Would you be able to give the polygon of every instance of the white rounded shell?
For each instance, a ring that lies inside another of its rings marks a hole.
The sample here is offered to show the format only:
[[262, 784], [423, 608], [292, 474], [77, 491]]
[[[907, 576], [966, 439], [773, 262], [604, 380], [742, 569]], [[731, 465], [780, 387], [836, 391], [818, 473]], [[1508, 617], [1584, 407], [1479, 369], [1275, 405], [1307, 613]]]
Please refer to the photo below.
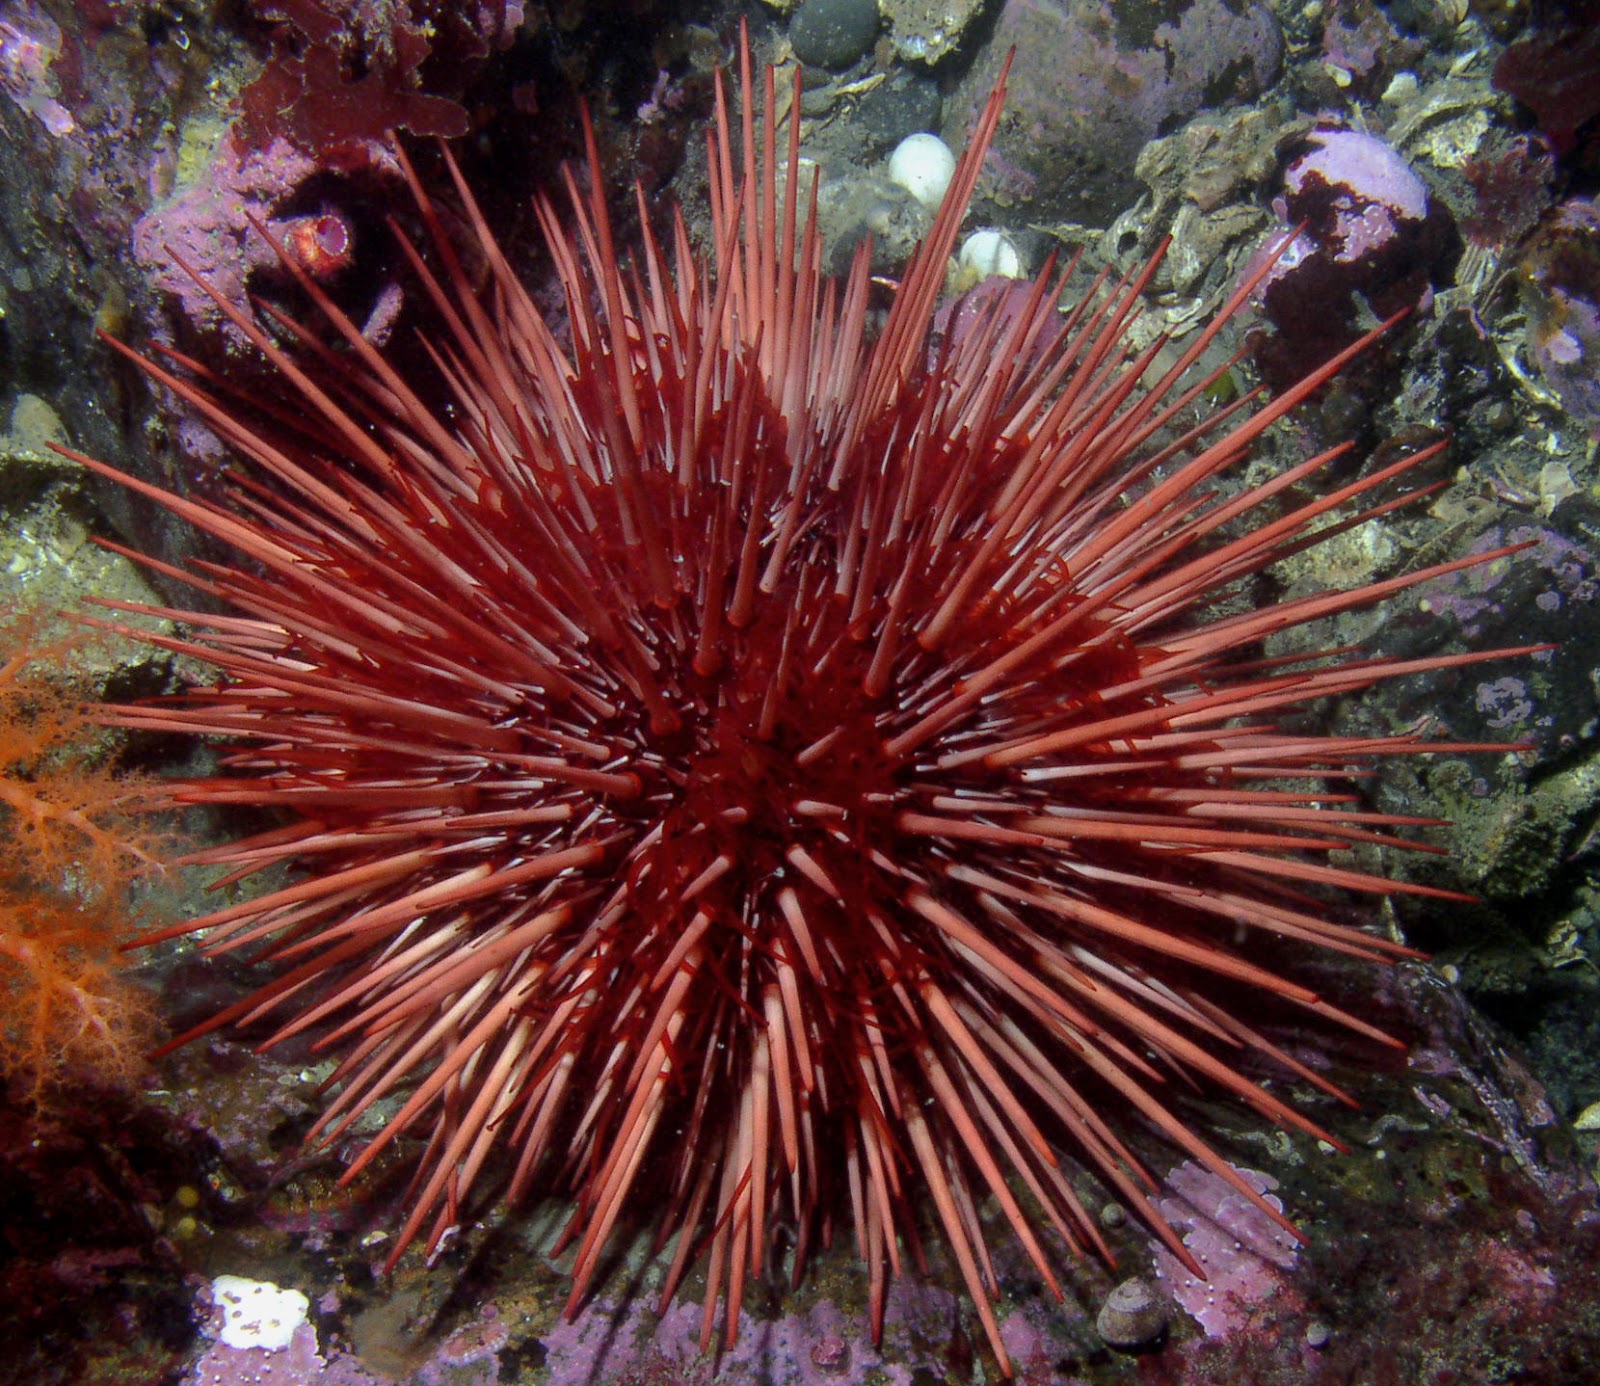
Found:
[[894, 150], [889, 159], [889, 176], [891, 181], [904, 188], [922, 205], [931, 209], [937, 207], [949, 185], [954, 172], [956, 161], [954, 154], [941, 138], [929, 133], [917, 133], [906, 137]]

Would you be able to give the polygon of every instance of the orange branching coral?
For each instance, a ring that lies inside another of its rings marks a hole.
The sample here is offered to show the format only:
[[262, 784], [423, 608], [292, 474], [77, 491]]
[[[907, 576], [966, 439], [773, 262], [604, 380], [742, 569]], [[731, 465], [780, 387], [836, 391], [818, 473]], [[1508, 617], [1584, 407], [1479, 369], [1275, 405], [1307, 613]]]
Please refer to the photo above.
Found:
[[149, 1011], [121, 968], [120, 944], [130, 932], [126, 900], [134, 877], [153, 864], [152, 837], [135, 826], [130, 810], [145, 786], [93, 751], [90, 726], [78, 711], [69, 673], [79, 643], [72, 638], [42, 639], [39, 619], [27, 614], [0, 621], [0, 1075], [26, 1102], [48, 1107], [68, 1082], [118, 1083], [127, 1080], [137, 1069], [151, 1032]]

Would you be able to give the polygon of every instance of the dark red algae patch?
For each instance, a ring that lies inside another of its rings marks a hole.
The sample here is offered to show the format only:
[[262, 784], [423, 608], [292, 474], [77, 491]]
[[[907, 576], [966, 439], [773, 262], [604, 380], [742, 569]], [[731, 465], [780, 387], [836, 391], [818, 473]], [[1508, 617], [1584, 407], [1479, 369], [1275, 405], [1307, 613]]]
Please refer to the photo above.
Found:
[[47, 1118], [0, 1100], [0, 1378], [20, 1386], [103, 1386], [134, 1381], [153, 1385], [175, 1375], [192, 1337], [192, 1295], [177, 1250], [166, 1234], [170, 1210], [194, 1163], [184, 1135], [155, 1112], [110, 1094], [82, 1093], [79, 1105]]

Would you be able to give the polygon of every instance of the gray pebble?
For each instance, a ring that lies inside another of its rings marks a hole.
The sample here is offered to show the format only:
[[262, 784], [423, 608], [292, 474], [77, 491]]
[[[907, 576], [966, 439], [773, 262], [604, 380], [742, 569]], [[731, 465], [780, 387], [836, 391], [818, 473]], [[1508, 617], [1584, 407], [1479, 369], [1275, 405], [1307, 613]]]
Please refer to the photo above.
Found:
[[877, 0], [804, 0], [790, 21], [789, 37], [796, 55], [802, 62], [837, 69], [848, 67], [872, 48], [881, 24]]

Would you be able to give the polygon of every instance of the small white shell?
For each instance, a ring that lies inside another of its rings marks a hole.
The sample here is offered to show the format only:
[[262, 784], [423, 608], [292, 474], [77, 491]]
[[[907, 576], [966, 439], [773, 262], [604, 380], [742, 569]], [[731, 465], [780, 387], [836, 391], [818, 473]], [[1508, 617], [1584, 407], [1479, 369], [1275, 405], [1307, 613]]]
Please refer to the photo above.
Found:
[[889, 159], [889, 179], [905, 189], [922, 205], [931, 209], [938, 206], [950, 183], [955, 167], [955, 156], [942, 139], [930, 133], [917, 133], [906, 137], [894, 150]]
[[1024, 278], [1024, 269], [1020, 253], [1012, 241], [1001, 231], [990, 229], [973, 231], [962, 243], [958, 256], [958, 266], [975, 280], [995, 276], [1013, 279]]
[[1153, 1345], [1166, 1331], [1170, 1316], [1170, 1304], [1165, 1295], [1153, 1281], [1139, 1277], [1131, 1277], [1114, 1288], [1097, 1314], [1096, 1327], [1102, 1339], [1110, 1346], [1127, 1351], [1134, 1351]]

